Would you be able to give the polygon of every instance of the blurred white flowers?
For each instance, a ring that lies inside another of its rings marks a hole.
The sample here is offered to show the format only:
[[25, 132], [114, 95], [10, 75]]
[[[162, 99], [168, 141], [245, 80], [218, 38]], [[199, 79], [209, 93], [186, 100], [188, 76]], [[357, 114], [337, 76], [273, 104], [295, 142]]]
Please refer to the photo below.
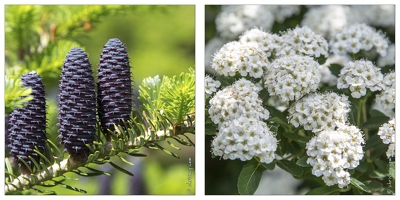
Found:
[[376, 95], [375, 99], [377, 104], [379, 104], [382, 108], [383, 110], [388, 111], [389, 111], [396, 107], [395, 106], [396, 89], [395, 88], [395, 72], [391, 72], [387, 74], [386, 74], [383, 80], [384, 86], [384, 87], [380, 93]]
[[355, 54], [361, 51], [361, 50], [368, 51], [375, 47], [376, 51], [382, 56], [386, 56], [388, 47], [389, 47], [389, 42], [382, 32], [378, 31], [371, 27], [365, 24], [354, 24], [349, 26], [343, 27], [340, 31], [335, 33], [329, 42], [330, 47], [330, 51], [335, 54], [343, 55], [347, 53]]
[[211, 77], [210, 76], [206, 76], [205, 79], [205, 93], [210, 94], [214, 93], [219, 88], [221, 84], [219, 81], [215, 80]]

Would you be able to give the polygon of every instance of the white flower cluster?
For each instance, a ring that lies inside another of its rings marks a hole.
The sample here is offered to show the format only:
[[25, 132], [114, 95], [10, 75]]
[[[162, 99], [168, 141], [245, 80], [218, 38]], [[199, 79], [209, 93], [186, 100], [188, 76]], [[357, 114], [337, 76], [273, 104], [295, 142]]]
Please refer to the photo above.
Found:
[[319, 65], [313, 58], [306, 56], [292, 55], [294, 56], [286, 56], [275, 59], [270, 65], [268, 70], [265, 74], [265, 84], [268, 89], [268, 92], [272, 95], [277, 95], [283, 102], [287, 102], [300, 99], [304, 95], [316, 91], [319, 85], [321, 78], [321, 74], [320, 70]]
[[262, 30], [262, 29], [257, 28], [253, 28], [245, 32], [239, 37], [239, 41], [244, 44], [249, 43], [254, 43], [264, 52], [265, 52], [266, 57], [270, 57], [272, 55], [273, 51], [279, 47], [276, 41], [280, 40], [280, 36], [276, 34], [271, 34]]
[[268, 127], [266, 123], [261, 120], [269, 119], [269, 111], [262, 106], [262, 101], [257, 94], [261, 89], [250, 81], [243, 78], [235, 82], [231, 85], [217, 92], [210, 101], [210, 107], [208, 111], [213, 122], [218, 125], [219, 131], [212, 142], [212, 151], [215, 156], [220, 156], [224, 159], [231, 159], [250, 160], [255, 156], [259, 158], [261, 162], [270, 163], [275, 157], [274, 153], [277, 147], [277, 141], [275, 137]]
[[313, 93], [295, 102], [288, 110], [289, 114], [288, 119], [290, 123], [296, 127], [303, 126], [305, 130], [310, 130], [314, 132], [319, 132], [323, 130], [333, 130], [340, 124], [344, 124], [347, 119], [348, 114], [350, 110], [350, 102], [347, 96], [343, 95], [339, 95], [333, 92], [319, 94], [321, 93]]
[[331, 38], [331, 36], [334, 32], [339, 31], [345, 26], [347, 25], [347, 16], [349, 16], [347, 10], [348, 10], [345, 6], [337, 5], [325, 5], [323, 6], [311, 6], [305, 14], [301, 22], [301, 26], [307, 26], [317, 33], [321, 34], [327, 38]]
[[321, 34], [326, 38], [330, 39], [335, 32], [340, 31], [343, 27], [348, 26], [354, 24], [360, 24], [364, 23], [368, 25], [376, 26], [381, 27], [394, 27], [395, 23], [395, 5], [355, 5], [351, 6], [343, 5], [323, 5], [321, 6], [309, 6], [308, 10], [305, 14], [301, 22], [301, 26], [307, 26], [317, 33]]
[[376, 51], [382, 56], [386, 56], [389, 43], [388, 39], [384, 36], [382, 32], [377, 31], [373, 28], [364, 24], [352, 24], [354, 25], [347, 26], [342, 28], [341, 31], [335, 33], [331, 39], [329, 43], [330, 47], [330, 51], [335, 54], [343, 55], [347, 53], [351, 53], [355, 54], [363, 50], [368, 51], [375, 47]]
[[369, 24], [374, 26], [387, 27], [394, 27], [395, 23], [395, 6], [393, 5], [351, 5], [353, 6], [349, 6], [349, 12], [350, 16], [348, 16], [348, 24], [362, 23]]
[[262, 107], [262, 100], [259, 98], [258, 93], [262, 88], [258, 87], [250, 81], [242, 78], [232, 84], [217, 92], [209, 101], [210, 105], [209, 112], [211, 119], [214, 123], [219, 125], [224, 122], [229, 122], [242, 116], [243, 116], [249, 119], [260, 120], [265, 120], [269, 118], [269, 114], [268, 110]]
[[283, 33], [281, 37], [281, 43], [277, 51], [276, 56], [287, 55], [304, 55], [316, 57], [321, 57], [319, 56], [323, 55], [328, 58], [328, 42], [321, 35], [314, 33], [311, 29], [306, 26], [301, 27], [296, 27], [295, 29], [289, 30]]
[[395, 84], [395, 73], [396, 72], [392, 71], [388, 73], [384, 76], [383, 80], [384, 88], [384, 89], [387, 88], [385, 89], [389, 88]]
[[395, 118], [394, 118], [388, 122], [382, 125], [379, 129], [377, 134], [379, 135], [381, 139], [384, 144], [389, 144], [388, 150], [387, 150], [386, 154], [388, 158], [393, 157], [395, 157]]
[[215, 70], [218, 74], [226, 76], [235, 76], [238, 72], [241, 76], [245, 76], [249, 75], [250, 77], [259, 78], [262, 76], [266, 67], [269, 63], [266, 53], [262, 51], [258, 44], [253, 42], [249, 43], [242, 43], [238, 41], [234, 41], [226, 44], [217, 52], [214, 55], [211, 67]]
[[244, 117], [236, 119], [227, 123], [223, 123], [220, 131], [213, 140], [211, 145], [213, 154], [216, 156], [220, 156], [224, 159], [228, 159], [232, 160], [239, 159], [242, 161], [250, 160], [254, 157], [258, 157], [261, 161], [259, 162], [270, 163], [274, 160], [277, 146], [277, 140], [270, 130], [265, 122], [261, 121], [250, 121]]
[[367, 89], [368, 87], [372, 91], [377, 91], [381, 90], [384, 86], [382, 82], [383, 80], [383, 75], [378, 67], [374, 66], [374, 65], [371, 61], [363, 60], [357, 60], [354, 62], [351, 61], [344, 66], [341, 70], [339, 75], [337, 84], [337, 88], [341, 89], [345, 88], [349, 88], [351, 92], [351, 96], [355, 98], [359, 98], [362, 96], [366, 95]]
[[240, 34], [249, 29], [255, 27], [261, 27], [265, 30], [271, 30], [275, 20], [274, 15], [267, 6], [257, 5], [225, 5], [221, 7], [221, 11], [218, 15], [215, 20], [216, 28], [222, 38], [230, 40], [236, 39]]
[[215, 91], [216, 93], [217, 88], [219, 88], [221, 84], [219, 81], [215, 80], [211, 77], [207, 75], [205, 78], [205, 93], [210, 94], [214, 93]]
[[395, 108], [395, 98], [396, 94], [395, 83], [395, 72], [391, 72], [384, 76], [383, 82], [385, 86], [384, 89], [382, 89], [381, 93], [377, 94], [375, 99], [378, 104], [385, 110], [393, 110], [391, 109]]
[[298, 5], [269, 5], [265, 7], [267, 7], [274, 13], [275, 19], [276, 22], [280, 23], [284, 22], [285, 19], [299, 13], [300, 11], [300, 6]]
[[214, 37], [207, 42], [205, 46], [205, 71], [208, 73], [214, 74], [216, 73], [214, 69], [211, 68], [212, 61], [213, 59], [213, 55], [220, 49], [222, 48], [227, 41], [224, 40], [219, 37]]
[[395, 44], [390, 44], [387, 51], [387, 55], [383, 57], [379, 57], [377, 61], [378, 68], [379, 67], [384, 67], [390, 65], [394, 65], [395, 63]]
[[312, 166], [312, 174], [318, 177], [322, 176], [323, 180], [327, 186], [331, 186], [337, 184], [339, 188], [346, 187], [350, 182], [350, 174], [346, 169], [353, 169], [357, 167], [364, 154], [362, 147], [365, 141], [361, 132], [356, 126], [345, 125], [341, 125], [335, 130], [325, 130], [320, 132], [309, 141], [306, 146], [308, 158], [306, 162]]
[[221, 11], [216, 18], [215, 21], [217, 31], [221, 37], [225, 39], [230, 40], [236, 39], [240, 34], [249, 29], [256, 27], [260, 27], [267, 31], [271, 30], [273, 25], [275, 21], [281, 23], [287, 18], [291, 16], [300, 12], [300, 5], [224, 5], [221, 7]]

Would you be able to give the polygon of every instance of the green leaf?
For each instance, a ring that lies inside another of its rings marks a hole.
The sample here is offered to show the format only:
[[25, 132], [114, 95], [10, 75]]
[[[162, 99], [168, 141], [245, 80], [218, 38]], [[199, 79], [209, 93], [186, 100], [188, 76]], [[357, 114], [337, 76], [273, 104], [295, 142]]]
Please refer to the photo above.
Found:
[[124, 152], [127, 154], [131, 156], [140, 157], [147, 157], [147, 155], [145, 154], [130, 152]]
[[376, 116], [378, 117], [373, 117], [369, 119], [363, 124], [362, 124], [361, 128], [364, 129], [366, 129], [379, 128], [382, 124], [387, 123], [390, 119], [389, 117], [385, 116]]
[[50, 144], [51, 148], [52, 147], [51, 149], [56, 151], [57, 155], [53, 155], [55, 156], [59, 155], [61, 158], [59, 159], [63, 159], [63, 154], [60, 150], [57, 145], [56, 145], [49, 139], [47, 139], [47, 143]]
[[381, 160], [374, 160], [373, 162], [378, 170], [384, 172], [388, 172], [388, 167], [389, 163], [387, 161]]
[[389, 162], [389, 176], [394, 179], [395, 177], [395, 162]]
[[386, 178], [387, 176], [387, 174], [385, 173], [383, 173], [377, 170], [373, 170], [372, 172], [367, 175], [371, 178], [378, 178], [378, 179], [382, 178]]
[[95, 160], [99, 157], [100, 153], [99, 151], [96, 151], [92, 154], [90, 154], [94, 156], [93, 157], [92, 159]]
[[55, 191], [43, 190], [38, 189], [38, 188], [33, 187], [30, 189], [32, 189], [40, 193], [47, 195], [56, 195], [56, 192]]
[[261, 164], [265, 169], [270, 170], [274, 170], [275, 168], [275, 163], [273, 162], [269, 163], [268, 164], [266, 163], [261, 163]]
[[[192, 141], [191, 140], [189, 137], [183, 134], [182, 136], [185, 137], [186, 137], [186, 138], [191, 145], [191, 146], [195, 147], [195, 143]], [[176, 138], [174, 137], [173, 137], [174, 139]]]
[[371, 109], [370, 113], [371, 117], [377, 117], [386, 116], [386, 115], [379, 111], [374, 109]]
[[179, 159], [181, 158], [176, 154], [168, 150], [161, 146], [156, 143], [153, 144], [157, 147], [157, 148], [161, 150], [165, 153]]
[[333, 75], [337, 76], [339, 75], [341, 70], [341, 69], [344, 67], [339, 64], [330, 64], [329, 68]]
[[276, 135], [277, 133], [278, 135], [278, 132], [280, 124], [276, 124], [278, 125], [272, 125], [269, 127], [271, 132]]
[[359, 165], [356, 167], [356, 170], [363, 173], [367, 171], [368, 170], [368, 166], [366, 162], [367, 161], [360, 161]]
[[215, 135], [217, 132], [217, 126], [211, 122], [212, 123], [206, 123], [205, 126], [205, 134], [208, 135]]
[[380, 140], [380, 136], [376, 134], [375, 134], [371, 136], [370, 136], [366, 142], [366, 143], [363, 149], [366, 150], [370, 150], [368, 149], [374, 148], [382, 144], [383, 144], [381, 138]]
[[370, 189], [363, 183], [353, 177], [352, 176], [350, 181], [351, 185], [352, 185], [361, 190], [368, 193], [371, 193]]
[[293, 175], [297, 177], [302, 175], [303, 174], [303, 170], [302, 167], [298, 166], [294, 161], [282, 160], [277, 160], [276, 163], [279, 167]]
[[353, 105], [352, 103], [351, 109], [349, 113], [349, 120], [350, 124], [357, 124], [357, 108], [354, 103]]
[[30, 168], [30, 164], [29, 166], [21, 157], [17, 158], [19, 159], [19, 161], [23, 163], [32, 174], [33, 172], [33, 171], [31, 167]]
[[127, 164], [133, 166], [134, 166], [134, 164], [126, 160], [126, 159], [119, 155], [115, 155], [121, 159], [121, 161], [122, 161]]
[[52, 164], [49, 159], [38, 150], [36, 146], [35, 147], [34, 152], [38, 154], [48, 165], [52, 165]]
[[122, 168], [110, 161], [109, 164], [110, 162], [110, 166], [111, 165], [116, 169], [130, 176], [134, 176], [132, 173]]
[[262, 167], [260, 163], [258, 162], [250, 162], [246, 164], [245, 164], [242, 169], [239, 175], [238, 180], [238, 186], [237, 184], [239, 194], [244, 195], [250, 195], [254, 194], [257, 189], [261, 179], [262, 173]]
[[111, 176], [111, 174], [107, 172], [99, 170], [86, 166], [84, 167], [94, 172], [101, 173], [104, 175], [109, 176]]
[[5, 169], [6, 169], [5, 171], [9, 176], [10, 181], [12, 182], [14, 178], [15, 177], [16, 177], [13, 173], [13, 168], [9, 159], [6, 157], [5, 160]]
[[334, 186], [321, 186], [323, 187], [318, 187], [310, 190], [310, 191], [305, 194], [307, 195], [336, 195], [340, 194], [339, 188]]
[[301, 158], [297, 160], [296, 164], [299, 166], [304, 167], [311, 167], [311, 165], [307, 163], [307, 161], [308, 157], [306, 156], [305, 156], [301, 157]]
[[270, 113], [271, 118], [268, 119], [268, 121], [273, 121], [283, 126], [285, 129], [289, 127], [288, 123], [287, 122], [286, 115], [280, 111], [278, 110], [274, 107], [270, 106], [266, 106], [267, 109]]
[[165, 141], [171, 146], [171, 147], [176, 149], [179, 150], [180, 150], [180, 148], [176, 146], [168, 140]]
[[99, 172], [84, 172], [80, 170], [73, 170], [71, 171], [81, 176], [88, 177], [103, 175], [103, 173]]
[[380, 182], [376, 180], [367, 180], [363, 182], [369, 189], [374, 190], [378, 190], [382, 188], [383, 186], [384, 185]]
[[58, 185], [67, 189], [82, 193], [86, 193], [88, 192], [82, 189], [77, 188], [69, 185], [67, 185], [63, 183], [58, 181], [53, 181]]
[[307, 143], [309, 140], [308, 138], [301, 136], [298, 134], [297, 135], [297, 131], [293, 132], [284, 132], [283, 135], [284, 136], [289, 139], [294, 141], [299, 144], [300, 147], [304, 149], [305, 148]]
[[42, 168], [46, 173], [46, 175], [51, 175], [50, 172], [47, 167], [44, 163], [40, 162], [40, 164]]

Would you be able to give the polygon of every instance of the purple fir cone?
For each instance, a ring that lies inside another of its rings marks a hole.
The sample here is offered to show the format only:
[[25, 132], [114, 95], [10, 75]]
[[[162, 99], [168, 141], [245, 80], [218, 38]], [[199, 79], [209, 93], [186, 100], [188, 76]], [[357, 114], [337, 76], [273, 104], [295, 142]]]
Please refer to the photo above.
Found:
[[80, 158], [85, 159], [90, 153], [90, 151], [86, 144], [92, 145], [96, 137], [96, 99], [94, 78], [92, 72], [92, 68], [87, 55], [81, 48], [72, 48], [65, 58], [64, 64], [62, 69], [61, 80], [59, 87], [60, 92], [58, 100], [59, 102], [59, 130], [61, 141], [65, 149], [71, 156], [71, 157], [76, 159]]
[[99, 118], [104, 132], [107, 128], [114, 132], [114, 128], [113, 124], [120, 124], [122, 120], [129, 120], [132, 107], [132, 96], [131, 75], [128, 54], [124, 45], [118, 38], [111, 38], [105, 45], [101, 54], [99, 62], [97, 87], [98, 89], [98, 110]]
[[33, 100], [29, 101], [26, 107], [24, 108], [15, 109], [10, 115], [8, 126], [8, 140], [9, 138], [8, 146], [10, 149], [10, 153], [14, 159], [22, 169], [22, 173], [30, 173], [23, 162], [18, 159], [21, 159], [27, 163], [32, 168], [35, 166], [29, 157], [30, 155], [35, 161], [40, 162], [40, 156], [34, 151], [35, 147], [43, 154], [45, 154], [46, 147], [46, 103], [44, 85], [39, 75], [35, 72], [30, 72], [22, 75], [21, 79], [23, 86], [32, 88], [32, 92]]

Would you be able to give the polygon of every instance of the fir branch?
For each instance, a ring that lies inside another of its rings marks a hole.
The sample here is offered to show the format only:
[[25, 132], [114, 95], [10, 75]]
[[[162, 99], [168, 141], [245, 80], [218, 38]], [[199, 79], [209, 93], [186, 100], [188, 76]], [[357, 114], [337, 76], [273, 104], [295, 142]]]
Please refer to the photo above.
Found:
[[5, 108], [6, 114], [7, 114], [11, 113], [14, 109], [21, 108], [25, 107], [29, 101], [33, 99], [33, 96], [29, 95], [32, 93], [32, 89], [28, 87], [23, 87], [20, 79], [18, 78], [14, 78], [14, 76], [10, 76], [6, 75], [5, 80]]
[[[62, 176], [68, 172], [75, 172], [80, 167], [87, 167], [88, 164], [93, 163], [108, 163], [110, 158], [114, 156], [118, 156], [119, 153], [125, 153], [129, 155], [136, 156], [132, 151], [144, 147], [154, 146], [161, 147], [156, 143], [171, 138], [183, 140], [179, 136], [173, 134], [172, 128], [155, 132], [149, 129], [143, 133], [140, 133], [137, 126], [144, 126], [143, 124], [139, 125], [132, 121], [127, 121], [124, 126], [120, 125], [116, 126], [116, 132], [118, 132], [118, 136], [112, 138], [112, 140], [92, 147], [93, 153], [89, 155], [87, 159], [80, 160], [78, 159], [73, 159], [70, 157], [66, 158], [59, 162], [56, 162], [52, 165], [35, 173], [28, 175], [21, 175], [15, 178], [10, 182], [6, 182], [5, 187], [5, 194], [31, 188], [36, 185], [39, 185], [44, 182]], [[163, 148], [161, 150], [175, 157], [177, 155]], [[127, 126], [136, 127], [135, 130]], [[142, 154], [138, 154], [138, 156], [143, 156]], [[129, 134], [134, 132], [137, 134]], [[106, 173], [98, 173], [100, 175]], [[182, 136], [185, 133], [181, 133]], [[118, 142], [122, 140], [122, 143]]]

